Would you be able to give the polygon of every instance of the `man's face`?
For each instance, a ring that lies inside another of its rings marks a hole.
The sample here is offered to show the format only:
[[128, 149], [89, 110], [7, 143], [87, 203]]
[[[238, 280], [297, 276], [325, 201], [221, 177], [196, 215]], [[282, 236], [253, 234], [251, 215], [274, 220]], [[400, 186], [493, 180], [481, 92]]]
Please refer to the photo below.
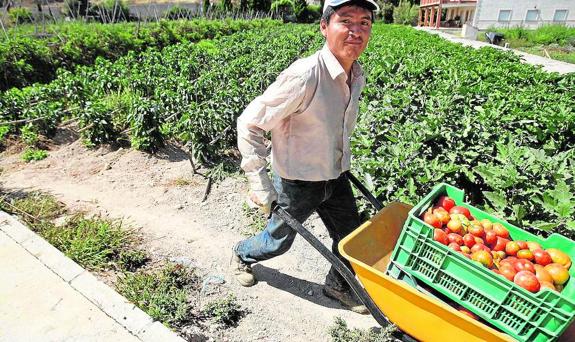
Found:
[[329, 25], [325, 21], [321, 21], [320, 25], [321, 31], [324, 36], [331, 51], [341, 63], [350, 63], [357, 60], [366, 47], [370, 36], [372, 26], [371, 13], [369, 10], [356, 6], [346, 6], [337, 9], [335, 13], [331, 16]]

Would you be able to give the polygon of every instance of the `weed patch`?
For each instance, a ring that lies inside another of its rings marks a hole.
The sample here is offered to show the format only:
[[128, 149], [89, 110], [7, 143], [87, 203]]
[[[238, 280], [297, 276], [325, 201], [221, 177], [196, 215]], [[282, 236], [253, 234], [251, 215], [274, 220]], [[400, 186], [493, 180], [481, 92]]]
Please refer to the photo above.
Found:
[[210, 302], [206, 305], [202, 311], [204, 317], [211, 319], [214, 323], [228, 327], [232, 326], [236, 326], [238, 322], [245, 314], [245, 312], [237, 302], [235, 296], [231, 295], [226, 296], [226, 297]]
[[182, 326], [193, 319], [193, 306], [190, 299], [190, 295], [200, 282], [197, 276], [191, 271], [180, 265], [169, 264], [158, 270], [150, 272], [127, 273], [121, 277], [116, 285], [117, 290], [129, 300], [147, 313], [153, 318], [169, 326], [175, 327]]
[[33, 148], [27, 148], [23, 153], [21, 159], [27, 162], [43, 160], [43, 159], [47, 158], [48, 154], [47, 151], [39, 149]]
[[355, 328], [354, 329], [350, 329], [345, 321], [340, 317], [336, 317], [334, 324], [329, 327], [329, 333], [332, 342], [378, 342], [401, 341], [393, 335], [398, 331], [396, 326], [392, 326], [379, 330], [375, 329], [364, 330]]

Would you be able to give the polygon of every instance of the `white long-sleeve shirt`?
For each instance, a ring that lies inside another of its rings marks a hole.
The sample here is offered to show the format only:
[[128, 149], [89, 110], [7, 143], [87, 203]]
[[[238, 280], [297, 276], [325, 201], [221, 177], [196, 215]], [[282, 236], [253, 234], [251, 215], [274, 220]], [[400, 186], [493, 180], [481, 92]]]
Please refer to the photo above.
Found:
[[351, 86], [347, 85], [347, 76], [343, 68], [326, 45], [321, 50], [310, 56], [296, 61], [280, 74], [274, 83], [269, 86], [265, 92], [250, 103], [238, 119], [238, 145], [242, 158], [241, 166], [245, 173], [253, 191], [274, 191], [266, 171], [268, 151], [264, 141], [264, 133], [271, 130], [272, 150], [272, 167], [274, 172], [283, 178], [296, 180], [317, 181], [334, 179], [350, 168], [350, 136], [356, 124], [360, 94], [366, 82], [361, 66], [355, 61], [352, 66]]

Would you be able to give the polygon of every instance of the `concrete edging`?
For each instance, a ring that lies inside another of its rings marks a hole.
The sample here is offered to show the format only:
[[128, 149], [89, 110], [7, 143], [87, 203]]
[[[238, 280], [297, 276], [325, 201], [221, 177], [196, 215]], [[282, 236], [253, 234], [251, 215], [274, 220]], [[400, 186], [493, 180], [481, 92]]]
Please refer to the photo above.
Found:
[[104, 313], [126, 329], [134, 336], [140, 340], [145, 342], [168, 341], [181, 342], [185, 340], [159, 322], [154, 320], [147, 314], [129, 301], [65, 255], [10, 214], [0, 210], [0, 230], [2, 231], [54, 273], [67, 283], [76, 291], [100, 309]]

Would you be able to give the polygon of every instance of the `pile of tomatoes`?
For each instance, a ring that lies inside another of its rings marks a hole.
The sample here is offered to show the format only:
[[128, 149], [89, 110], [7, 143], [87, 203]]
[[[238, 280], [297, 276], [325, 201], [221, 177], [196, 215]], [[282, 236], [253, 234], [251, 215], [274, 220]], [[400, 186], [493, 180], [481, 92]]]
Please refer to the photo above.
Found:
[[544, 288], [560, 292], [569, 278], [569, 269], [571, 265], [571, 259], [567, 254], [555, 248], [544, 248], [536, 242], [522, 241], [512, 241], [509, 232], [501, 223], [491, 221], [487, 219], [477, 220], [473, 218], [469, 210], [465, 207], [455, 205], [455, 201], [447, 196], [441, 196], [434, 206], [429, 208], [421, 217], [425, 222], [434, 227], [434, 240], [460, 253], [466, 257], [483, 265], [491, 270], [531, 292], [537, 292]]

